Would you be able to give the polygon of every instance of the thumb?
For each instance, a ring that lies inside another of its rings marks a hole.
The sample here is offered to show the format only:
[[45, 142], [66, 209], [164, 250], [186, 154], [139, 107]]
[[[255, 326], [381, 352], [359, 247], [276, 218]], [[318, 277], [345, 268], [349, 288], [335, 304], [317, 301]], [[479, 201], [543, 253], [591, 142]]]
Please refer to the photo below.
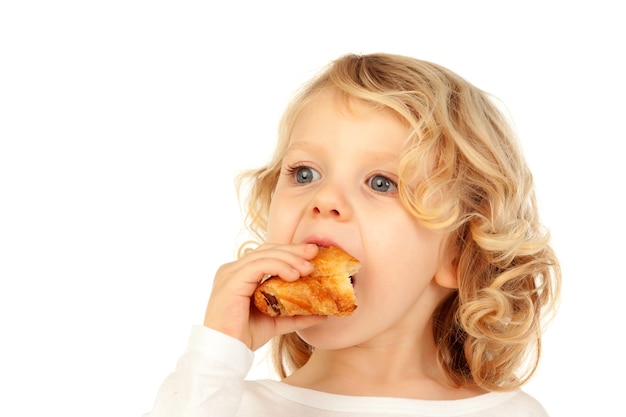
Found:
[[[313, 316], [303, 316], [281, 317], [270, 318], [266, 316], [259, 320], [254, 320], [252, 329], [250, 336], [249, 346], [252, 350], [256, 350], [262, 346], [273, 337], [294, 332], [323, 322], [328, 318], [325, 316]], [[263, 315], [263, 313], [255, 312], [259, 315]]]
[[306, 316], [302, 316], [282, 317], [275, 319], [275, 331], [277, 335], [280, 335], [293, 332], [304, 329], [323, 322], [328, 318], [327, 316], [311, 315]]

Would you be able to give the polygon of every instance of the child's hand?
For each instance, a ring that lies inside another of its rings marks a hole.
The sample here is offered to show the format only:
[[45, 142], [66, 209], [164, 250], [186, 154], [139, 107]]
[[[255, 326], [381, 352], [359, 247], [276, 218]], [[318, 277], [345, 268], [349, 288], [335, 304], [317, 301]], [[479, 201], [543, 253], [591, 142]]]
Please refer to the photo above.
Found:
[[238, 260], [221, 266], [216, 274], [211, 295], [206, 310], [204, 325], [240, 340], [253, 350], [258, 349], [274, 336], [302, 329], [323, 321], [326, 317], [312, 316], [278, 317], [274, 318], [264, 315], [251, 305], [251, 297], [260, 281], [267, 275], [278, 276], [287, 281], [295, 281], [301, 276], [306, 276], [314, 270], [310, 260], [317, 254], [318, 246], [306, 244], [286, 245], [265, 244], [248, 253]]

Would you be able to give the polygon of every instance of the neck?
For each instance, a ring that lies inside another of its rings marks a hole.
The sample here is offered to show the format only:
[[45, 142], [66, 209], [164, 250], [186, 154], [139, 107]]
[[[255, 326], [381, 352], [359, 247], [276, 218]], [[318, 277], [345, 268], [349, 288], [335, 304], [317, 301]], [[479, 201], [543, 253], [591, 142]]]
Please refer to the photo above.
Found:
[[[283, 381], [291, 385], [342, 395], [396, 397], [422, 399], [455, 399], [471, 397], [484, 392], [474, 387], [462, 388], [451, 386], [442, 370], [438, 365], [436, 349], [432, 335], [432, 330], [428, 330], [425, 334], [406, 338], [412, 332], [399, 332], [396, 336], [388, 335], [364, 344], [342, 349], [332, 350], [316, 349], [307, 363], [301, 368]], [[422, 342], [429, 339], [429, 343]]]

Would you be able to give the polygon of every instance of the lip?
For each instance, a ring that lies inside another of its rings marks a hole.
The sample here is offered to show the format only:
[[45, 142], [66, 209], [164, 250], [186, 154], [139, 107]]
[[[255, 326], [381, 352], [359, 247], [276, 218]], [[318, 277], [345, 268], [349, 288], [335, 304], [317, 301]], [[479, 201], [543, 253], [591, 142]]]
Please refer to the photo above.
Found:
[[332, 246], [337, 247], [342, 247], [339, 245], [333, 240], [329, 238], [322, 237], [316, 236], [312, 236], [305, 239], [304, 238], [304, 243], [311, 244], [316, 244], [317, 246], [328, 247]]

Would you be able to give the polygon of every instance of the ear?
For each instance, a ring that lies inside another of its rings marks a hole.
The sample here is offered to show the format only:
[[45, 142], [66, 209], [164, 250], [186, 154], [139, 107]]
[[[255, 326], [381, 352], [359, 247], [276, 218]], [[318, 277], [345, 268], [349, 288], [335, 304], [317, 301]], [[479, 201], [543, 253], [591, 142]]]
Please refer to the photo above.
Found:
[[456, 268], [453, 266], [452, 262], [444, 262], [439, 268], [435, 274], [434, 278], [436, 283], [440, 286], [445, 288], [454, 289], [458, 289], [458, 281], [456, 272]]

